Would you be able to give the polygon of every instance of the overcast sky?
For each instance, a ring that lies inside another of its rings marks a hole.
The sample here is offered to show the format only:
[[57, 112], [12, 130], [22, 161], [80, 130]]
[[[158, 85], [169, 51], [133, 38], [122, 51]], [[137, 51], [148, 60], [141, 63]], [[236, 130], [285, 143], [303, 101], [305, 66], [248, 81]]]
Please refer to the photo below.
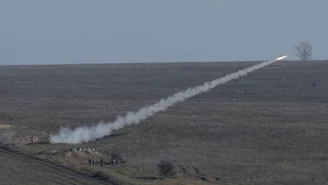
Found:
[[327, 22], [328, 14], [328, 0], [115, 0], [0, 0], [0, 64], [31, 64], [76, 63], [123, 62], [209, 61], [260, 60], [270, 59], [282, 54], [288, 54], [290, 59], [296, 59], [294, 46], [301, 41], [308, 41], [313, 45], [313, 59], [328, 59], [328, 26]]

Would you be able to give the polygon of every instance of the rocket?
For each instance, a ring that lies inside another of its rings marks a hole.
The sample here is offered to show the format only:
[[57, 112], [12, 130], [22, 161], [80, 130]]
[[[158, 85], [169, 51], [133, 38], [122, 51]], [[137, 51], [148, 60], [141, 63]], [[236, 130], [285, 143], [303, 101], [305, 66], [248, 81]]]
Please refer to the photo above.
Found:
[[279, 57], [275, 59], [277, 61], [287, 58], [287, 55], [286, 55]]

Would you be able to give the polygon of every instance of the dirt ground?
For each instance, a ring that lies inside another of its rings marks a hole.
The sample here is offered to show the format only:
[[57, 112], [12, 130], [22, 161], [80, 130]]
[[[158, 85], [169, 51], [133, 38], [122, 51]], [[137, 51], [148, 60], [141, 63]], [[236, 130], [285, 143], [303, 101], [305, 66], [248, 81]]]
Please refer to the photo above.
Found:
[[94, 184], [77, 177], [73, 178], [65, 173], [66, 172], [55, 171], [38, 164], [34, 163], [32, 161], [28, 161], [22, 160], [13, 156], [4, 154], [0, 152], [0, 180], [1, 184], [6, 185], [19, 185], [24, 184], [29, 185], [42, 184], [57, 185], [72, 184], [81, 185]]
[[[133, 125], [119, 130], [113, 135], [93, 142], [77, 145], [51, 144], [43, 143], [49, 134], [57, 132], [61, 126], [77, 127], [84, 124], [89, 125], [102, 121], [113, 121], [119, 115], [123, 115], [128, 111], [135, 111], [144, 106], [153, 103], [174, 93], [250, 66], [259, 62], [214, 62], [180, 63], [120, 64], [13, 66], [0, 66], [0, 120], [2, 125], [11, 125], [12, 128], [2, 129], [0, 139], [2, 143], [14, 143], [11, 147], [44, 159], [75, 167], [78, 171], [93, 172], [102, 172], [112, 179], [129, 184], [311, 184], [323, 184], [327, 183], [328, 163], [328, 126], [326, 122], [328, 113], [328, 61], [311, 61], [305, 62], [287, 61], [279, 62], [254, 72], [247, 76], [220, 86], [209, 92], [194, 97], [152, 117], [137, 125]], [[119, 151], [126, 162], [121, 165], [100, 167], [87, 165], [88, 156], [78, 157], [66, 157], [50, 151], [65, 152], [68, 148], [94, 147], [104, 155], [110, 151]], [[158, 179], [157, 163], [162, 159], [171, 161], [175, 166], [177, 178], [164, 180]], [[27, 146], [32, 135], [38, 138], [41, 143]]]

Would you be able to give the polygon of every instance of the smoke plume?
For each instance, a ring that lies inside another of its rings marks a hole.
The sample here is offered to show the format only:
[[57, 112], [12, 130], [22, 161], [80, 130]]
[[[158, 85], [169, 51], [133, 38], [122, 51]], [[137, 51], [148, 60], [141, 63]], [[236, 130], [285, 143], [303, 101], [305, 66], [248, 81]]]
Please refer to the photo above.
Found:
[[111, 134], [112, 131], [117, 130], [126, 126], [139, 123], [143, 120], [148, 118], [156, 113], [166, 110], [169, 107], [179, 102], [181, 102], [198, 94], [207, 92], [219, 85], [224, 84], [232, 80], [246, 75], [249, 73], [264, 67], [273, 63], [286, 57], [287, 56], [283, 56], [273, 60], [264, 62], [233, 73], [225, 76], [221, 78], [216, 79], [212, 81], [206, 82], [202, 85], [196, 86], [180, 92], [174, 94], [165, 99], [163, 99], [152, 105], [146, 106], [142, 108], [136, 112], [128, 112], [125, 117], [120, 116], [113, 122], [104, 123], [102, 122], [95, 125], [89, 126], [82, 126], [74, 129], [66, 128], [61, 127], [58, 134], [54, 135], [50, 135], [50, 143], [66, 143], [75, 144], [92, 141], [102, 138]]

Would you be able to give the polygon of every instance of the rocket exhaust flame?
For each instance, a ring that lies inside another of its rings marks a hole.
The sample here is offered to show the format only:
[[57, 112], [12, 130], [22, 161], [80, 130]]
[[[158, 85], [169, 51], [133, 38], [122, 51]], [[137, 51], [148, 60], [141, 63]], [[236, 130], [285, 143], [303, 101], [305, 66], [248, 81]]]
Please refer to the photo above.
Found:
[[281, 60], [288, 57], [287, 56], [286, 54], [285, 56], [282, 56], [275, 59], [277, 60]]
[[178, 92], [167, 98], [163, 99], [152, 105], [146, 106], [142, 108], [136, 112], [128, 112], [125, 117], [119, 116], [117, 118], [114, 122], [103, 123], [103, 122], [90, 126], [82, 126], [74, 129], [66, 128], [61, 127], [59, 131], [56, 135], [50, 134], [50, 143], [61, 143], [76, 144], [80, 143], [93, 141], [104, 137], [110, 135], [112, 131], [117, 130], [126, 126], [139, 123], [143, 120], [148, 118], [156, 113], [166, 110], [167, 108], [194, 96], [198, 95], [198, 94], [207, 92], [219, 85], [224, 84], [232, 80], [246, 75], [249, 73], [262, 68], [282, 59], [286, 58], [288, 56], [282, 56], [273, 60], [264, 62], [241, 70], [227, 75], [221, 78], [216, 79], [212, 81], [206, 82], [202, 85], [196, 86], [183, 91]]

